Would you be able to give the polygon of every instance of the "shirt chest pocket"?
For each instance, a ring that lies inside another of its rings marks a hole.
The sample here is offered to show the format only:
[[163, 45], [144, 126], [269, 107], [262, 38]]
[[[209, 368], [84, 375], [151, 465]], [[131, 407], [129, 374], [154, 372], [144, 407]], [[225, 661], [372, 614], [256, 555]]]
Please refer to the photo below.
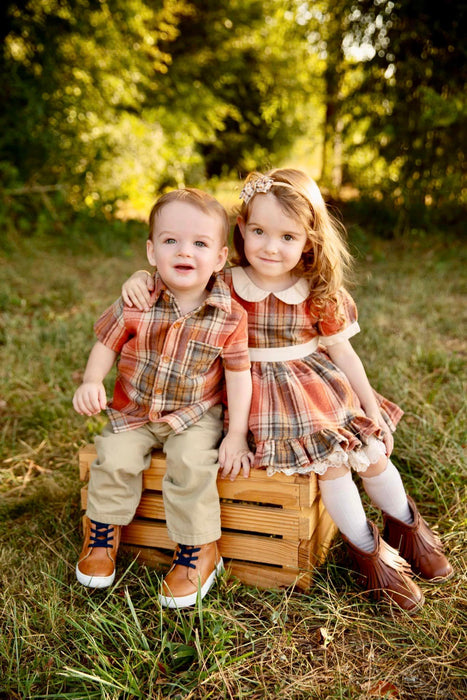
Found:
[[181, 368], [181, 372], [188, 377], [193, 378], [207, 373], [215, 361], [221, 354], [222, 348], [213, 346], [199, 341], [189, 340]]

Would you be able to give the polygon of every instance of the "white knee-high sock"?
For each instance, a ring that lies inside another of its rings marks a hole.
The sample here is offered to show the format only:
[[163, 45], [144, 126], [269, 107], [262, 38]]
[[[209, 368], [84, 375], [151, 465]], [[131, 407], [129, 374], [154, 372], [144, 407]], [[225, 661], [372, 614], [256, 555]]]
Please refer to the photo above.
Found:
[[350, 471], [343, 476], [330, 480], [319, 480], [319, 484], [322, 500], [329, 514], [341, 533], [345, 535], [354, 545], [365, 551], [373, 551], [374, 547], [373, 537], [368, 526], [367, 520], [358, 489], [353, 481]]
[[365, 490], [374, 505], [395, 518], [409, 524], [413, 523], [413, 520], [408, 503], [406, 493], [399, 472], [389, 459], [386, 468], [381, 474], [373, 477], [366, 477], [362, 476], [362, 482]]

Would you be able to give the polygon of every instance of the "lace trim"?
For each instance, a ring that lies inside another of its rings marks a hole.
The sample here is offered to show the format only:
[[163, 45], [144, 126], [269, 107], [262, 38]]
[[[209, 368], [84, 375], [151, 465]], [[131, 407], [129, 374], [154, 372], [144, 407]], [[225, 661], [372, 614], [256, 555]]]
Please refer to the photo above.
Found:
[[386, 449], [384, 443], [380, 440], [372, 436], [367, 438], [367, 444], [358, 449], [347, 452], [338, 444], [333, 451], [326, 459], [314, 461], [307, 465], [294, 468], [275, 468], [270, 466], [266, 470], [267, 475], [271, 476], [278, 471], [287, 475], [315, 473], [319, 475], [323, 474], [330, 468], [337, 468], [343, 466], [347, 466], [358, 472], [362, 472], [366, 471], [368, 467], [378, 461], [382, 456], [386, 455]]

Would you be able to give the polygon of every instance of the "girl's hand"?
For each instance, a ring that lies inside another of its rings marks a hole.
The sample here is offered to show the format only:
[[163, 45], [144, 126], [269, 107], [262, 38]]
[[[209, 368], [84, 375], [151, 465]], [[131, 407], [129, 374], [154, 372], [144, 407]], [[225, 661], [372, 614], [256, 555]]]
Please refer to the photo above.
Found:
[[253, 463], [254, 457], [253, 453], [250, 451], [246, 440], [243, 436], [231, 435], [228, 433], [221, 443], [219, 450], [219, 465], [222, 470], [220, 475], [224, 480], [228, 475], [233, 482], [242, 469], [244, 478], [248, 478], [250, 471], [250, 467]]
[[132, 307], [134, 306], [141, 311], [148, 311], [154, 302], [154, 300], [151, 293], [154, 291], [154, 277], [144, 270], [138, 270], [122, 285], [122, 297], [126, 305]]
[[76, 391], [73, 398], [73, 408], [80, 414], [90, 416], [98, 414], [105, 409], [107, 404], [106, 393], [103, 383], [97, 382], [83, 382]]
[[393, 435], [388, 425], [384, 420], [380, 412], [378, 412], [378, 415], [367, 415], [377, 423], [383, 434], [383, 438], [382, 438], [386, 448], [386, 454], [388, 458], [389, 458], [393, 450], [394, 444], [394, 440]]

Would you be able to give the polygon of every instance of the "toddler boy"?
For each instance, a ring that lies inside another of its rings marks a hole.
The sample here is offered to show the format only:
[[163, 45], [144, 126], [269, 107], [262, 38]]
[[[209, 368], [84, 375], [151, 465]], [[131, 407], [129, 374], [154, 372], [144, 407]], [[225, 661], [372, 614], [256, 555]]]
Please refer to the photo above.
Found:
[[[168, 536], [177, 543], [172, 566], [163, 582], [159, 600], [166, 607], [184, 607], [195, 604], [199, 588], [204, 598], [223, 566], [216, 543], [220, 536], [220, 507], [216, 481], [220, 465], [223, 475], [234, 479], [241, 470], [248, 477], [251, 455], [246, 441], [251, 394], [246, 313], [231, 297], [227, 285], [216, 276], [227, 260], [228, 215], [215, 198], [199, 190], [189, 188], [166, 193], [156, 202], [150, 214], [147, 256], [150, 264], [156, 267], [154, 304], [147, 312], [126, 306], [120, 297], [95, 323], [97, 341], [90, 354], [81, 385], [74, 394], [73, 405], [78, 414], [93, 415], [106, 408], [111, 423], [95, 439], [97, 455], [90, 472], [84, 543], [76, 568], [78, 582], [93, 588], [110, 586], [113, 582], [121, 527], [132, 520], [142, 494], [142, 471], [149, 466], [153, 448], [163, 448], [168, 466], [162, 483]], [[107, 405], [103, 381], [118, 356], [117, 375], [112, 401]], [[223, 440], [222, 400], [224, 379], [229, 410], [229, 428]]]

